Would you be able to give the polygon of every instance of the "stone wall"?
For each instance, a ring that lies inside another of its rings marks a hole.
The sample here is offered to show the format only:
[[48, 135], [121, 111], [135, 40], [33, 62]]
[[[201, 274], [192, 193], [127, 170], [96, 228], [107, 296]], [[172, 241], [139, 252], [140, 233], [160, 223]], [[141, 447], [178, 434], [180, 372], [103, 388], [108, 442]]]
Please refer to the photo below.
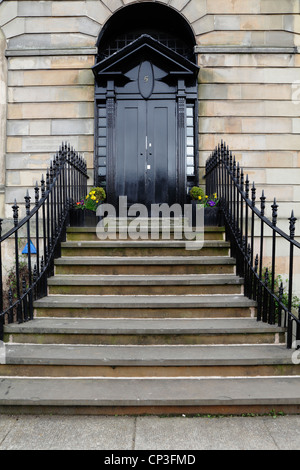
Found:
[[[166, 0], [161, 2], [175, 9], [185, 17], [195, 32], [197, 43], [198, 61], [201, 68], [199, 76], [199, 136], [200, 160], [202, 167], [210, 151], [223, 138], [248, 170], [249, 177], [264, 187], [268, 198], [276, 196], [285, 215], [300, 204], [299, 171], [300, 128], [299, 119], [300, 103], [291, 97], [296, 97], [300, 59], [296, 46], [300, 45], [299, 0]], [[95, 44], [102, 27], [112, 14], [121, 7], [138, 2], [127, 0], [4, 1], [0, 5], [1, 28], [7, 40], [6, 54], [8, 63], [8, 91], [6, 161], [6, 216], [10, 216], [9, 206], [16, 196], [19, 203], [23, 202], [24, 189], [36, 183], [62, 141], [68, 141], [86, 157], [92, 175], [94, 140], [94, 79], [91, 69], [96, 51]]]
[[[206, 158], [221, 138], [228, 144], [249, 175], [250, 181], [256, 180], [259, 190], [264, 187], [267, 198], [267, 211], [275, 195], [279, 205], [280, 224], [285, 230], [292, 207], [300, 220], [300, 54], [300, 0], [163, 0], [159, 2], [174, 8], [189, 22], [196, 36], [198, 60], [200, 66], [199, 83], [199, 138], [201, 178]], [[1, 208], [1, 186], [5, 182], [0, 179], [0, 215], [11, 216], [10, 206], [15, 197], [22, 207], [25, 188], [32, 187], [46, 169], [50, 159], [62, 141], [68, 141], [86, 157], [91, 178], [93, 174], [94, 128], [94, 78], [91, 70], [96, 52], [95, 44], [102, 27], [116, 10], [139, 1], [135, 0], [109, 0], [11, 1], [3, 0], [0, 4], [0, 27], [6, 39], [6, 57], [8, 69], [6, 148], [5, 214]], [[0, 77], [6, 74], [3, 64], [4, 41], [0, 42]], [[0, 146], [0, 170], [4, 164]], [[1, 112], [2, 123], [6, 115], [2, 105]]]

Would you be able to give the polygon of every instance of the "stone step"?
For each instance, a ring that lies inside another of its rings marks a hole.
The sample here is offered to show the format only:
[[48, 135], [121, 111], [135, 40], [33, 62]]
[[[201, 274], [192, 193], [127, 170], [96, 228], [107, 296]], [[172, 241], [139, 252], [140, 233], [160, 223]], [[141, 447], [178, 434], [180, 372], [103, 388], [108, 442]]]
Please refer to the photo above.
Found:
[[4, 341], [18, 343], [57, 344], [113, 344], [139, 345], [156, 344], [164, 345], [171, 344], [267, 344], [285, 342], [285, 329], [251, 319], [240, 318], [236, 319], [116, 319], [79, 319], [67, 318], [63, 319], [55, 318], [38, 318], [27, 323], [6, 325], [4, 329]]
[[[106, 240], [102, 241], [83, 241], [63, 242], [61, 245], [61, 255], [64, 256], [190, 256], [229, 256], [230, 242], [212, 240], [201, 243], [193, 242], [187, 243], [184, 241], [165, 240], [135, 241], [119, 241], [121, 240], [111, 241]], [[187, 249], [188, 246], [200, 247], [197, 249]]]
[[73, 257], [69, 256], [59, 258], [55, 260], [55, 273], [58, 274], [118, 274], [118, 275], [125, 274], [140, 275], [147, 274], [175, 274], [231, 274], [235, 272], [235, 259], [230, 257], [196, 256], [184, 256], [168, 257], [164, 256], [146, 257], [123, 257], [111, 256], [85, 257]]
[[205, 378], [201, 377], [189, 378], [120, 378], [12, 378], [4, 377], [0, 378], [0, 411], [23, 410], [39, 413], [54, 412], [59, 409], [61, 413], [66, 412], [109, 414], [141, 414], [146, 413], [159, 414], [171, 412], [211, 413], [215, 412], [224, 413], [271, 411], [296, 412], [300, 405], [300, 377], [284, 377], [216, 378]]
[[222, 377], [231, 376], [263, 376], [300, 375], [300, 365], [293, 361], [293, 351], [288, 350], [284, 344], [260, 345], [133, 345], [86, 345], [5, 343], [5, 361], [0, 363], [0, 376], [17, 375], [43, 377], [51, 376], [114, 377], [181, 377], [198, 376], [209, 377], [218, 376]]
[[41, 317], [53, 316], [58, 317], [123, 318], [128, 318], [165, 317], [172, 318], [191, 317], [195, 318], [212, 317], [234, 317], [238, 316], [246, 317], [254, 316], [254, 309], [257, 303], [241, 295], [224, 295], [165, 295], [161, 296], [157, 295], [148, 296], [138, 295], [133, 296], [129, 295], [124, 296], [120, 295], [95, 295], [91, 296], [85, 295], [49, 295], [34, 302], [34, 307], [36, 316]]
[[176, 226], [181, 227], [184, 225], [189, 223], [189, 219], [184, 217], [144, 217], [138, 216], [140, 217], [104, 217], [101, 221], [101, 225], [113, 224], [119, 227], [127, 227], [133, 223], [146, 228], [153, 226]]
[[[99, 240], [96, 229], [96, 227], [67, 227], [67, 241], [75, 241], [80, 240], [91, 241], [95, 241]], [[206, 240], [225, 240], [225, 231], [224, 227], [205, 227], [204, 233], [199, 234], [200, 238]], [[168, 239], [174, 239], [174, 235], [176, 238], [176, 230], [178, 233], [178, 228], [170, 225], [170, 230], [165, 230], [169, 226], [165, 227], [159, 226], [158, 234], [160, 239], [164, 236], [168, 237]], [[129, 236], [127, 229], [125, 232], [124, 227], [117, 226], [115, 231], [108, 231], [108, 235], [116, 234], [117, 239], [130, 239], [130, 234]], [[142, 230], [143, 236], [148, 233], [147, 237], [150, 241], [154, 234], [151, 235], [151, 230], [147, 228]], [[184, 235], [184, 231], [182, 231], [182, 227], [180, 227], [180, 233]], [[137, 239], [142, 241], [142, 238]]]
[[177, 295], [188, 294], [238, 294], [242, 293], [242, 286], [243, 280], [237, 276], [224, 274], [220, 275], [206, 274], [208, 275], [174, 275], [106, 275], [102, 276], [98, 275], [56, 275], [48, 279], [49, 294], [60, 294], [95, 295], [133, 295], [137, 294], [142, 295], [164, 295], [167, 289], [168, 295], [173, 294]]

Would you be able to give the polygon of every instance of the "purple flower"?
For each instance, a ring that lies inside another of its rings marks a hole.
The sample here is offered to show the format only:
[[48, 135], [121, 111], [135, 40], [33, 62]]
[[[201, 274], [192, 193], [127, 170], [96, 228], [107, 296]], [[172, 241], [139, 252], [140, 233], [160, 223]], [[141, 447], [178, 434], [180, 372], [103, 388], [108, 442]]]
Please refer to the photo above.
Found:
[[211, 199], [208, 203], [210, 207], [211, 205], [211, 207], [216, 205], [217, 204], [213, 201]]

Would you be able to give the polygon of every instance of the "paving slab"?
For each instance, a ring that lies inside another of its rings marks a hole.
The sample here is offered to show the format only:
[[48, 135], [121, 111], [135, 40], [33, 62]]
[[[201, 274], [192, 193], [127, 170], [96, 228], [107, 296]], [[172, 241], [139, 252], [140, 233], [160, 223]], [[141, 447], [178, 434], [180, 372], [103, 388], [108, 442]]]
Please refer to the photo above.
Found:
[[2, 439], [0, 433], [0, 450], [29, 449], [33, 450], [46, 449], [52, 450], [59, 449], [69, 450], [73, 449], [92, 450], [106, 449], [113, 450], [131, 449], [135, 425], [134, 419], [129, 419], [122, 417], [106, 417], [86, 416], [82, 418], [75, 416], [62, 417], [60, 416], [19, 416], [15, 417], [11, 416], [0, 415], [0, 430], [1, 428], [1, 422], [5, 423], [6, 428], [6, 432]]
[[154, 452], [164, 450], [168, 451], [181, 450], [186, 451], [209, 450], [300, 450], [300, 415], [274, 417], [268, 416], [240, 417], [186, 417], [182, 416], [172, 417], [162, 417], [154, 416], [144, 417], [77, 416], [0, 415], [0, 450], [99, 450], [103, 451], [99, 456], [101, 464], [105, 455], [111, 456], [111, 450], [142, 451], [152, 450]]
[[200, 449], [213, 450], [229, 449], [242, 450], [248, 449], [251, 450], [276, 449], [277, 446], [272, 437], [267, 431], [264, 419], [242, 418], [237, 417], [231, 418], [204, 418], [164, 418], [160, 419], [148, 417], [140, 417], [137, 422], [135, 449], [147, 449], [158, 450], [163, 449], [172, 451], [173, 449], [182, 450], [196, 450]]

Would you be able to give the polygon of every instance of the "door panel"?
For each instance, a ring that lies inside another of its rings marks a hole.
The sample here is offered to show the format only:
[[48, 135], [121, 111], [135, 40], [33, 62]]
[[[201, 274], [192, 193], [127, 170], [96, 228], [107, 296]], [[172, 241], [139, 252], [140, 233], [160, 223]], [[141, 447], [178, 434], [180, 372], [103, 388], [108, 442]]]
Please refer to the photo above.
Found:
[[136, 202], [145, 202], [141, 198], [145, 193], [145, 163], [146, 159], [145, 150], [146, 120], [146, 109], [145, 102], [141, 101], [119, 101], [117, 105], [116, 136], [116, 196], [127, 195], [129, 205]]
[[176, 128], [175, 103], [172, 101], [153, 101], [148, 102], [147, 124], [148, 140], [148, 164], [151, 168], [147, 170], [147, 192], [149, 195], [149, 203], [170, 203], [175, 202], [176, 196]]
[[127, 195], [129, 205], [137, 202], [145, 204], [149, 207], [153, 203], [166, 203], [173, 204], [176, 200], [176, 125], [175, 102], [171, 100], [134, 100], [132, 101], [119, 101], [117, 105], [116, 136], [116, 196]]

